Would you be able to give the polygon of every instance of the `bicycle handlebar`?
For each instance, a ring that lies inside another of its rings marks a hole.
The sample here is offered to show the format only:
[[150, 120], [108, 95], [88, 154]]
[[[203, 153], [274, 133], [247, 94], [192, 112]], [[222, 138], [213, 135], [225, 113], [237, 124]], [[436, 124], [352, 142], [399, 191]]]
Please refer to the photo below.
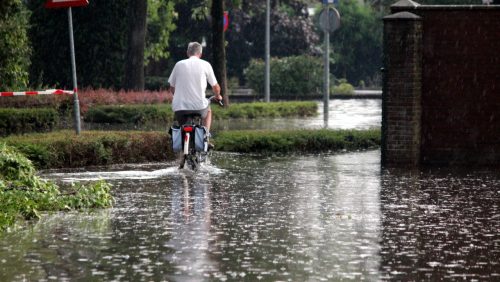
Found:
[[214, 100], [218, 102], [217, 103], [220, 105], [218, 106], [224, 107], [223, 99], [219, 100], [215, 99], [216, 96], [212, 96], [207, 99], [212, 103]]

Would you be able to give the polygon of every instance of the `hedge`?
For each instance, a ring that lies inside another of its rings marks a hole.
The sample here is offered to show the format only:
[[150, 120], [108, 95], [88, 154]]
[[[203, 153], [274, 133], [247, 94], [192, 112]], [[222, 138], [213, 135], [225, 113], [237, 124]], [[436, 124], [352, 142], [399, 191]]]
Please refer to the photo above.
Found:
[[26, 109], [18, 109], [0, 108], [0, 136], [4, 136], [12, 134], [16, 134], [32, 132], [44, 132], [53, 130], [56, 125], [61, 121], [57, 110], [50, 108]]
[[311, 152], [337, 151], [348, 150], [359, 150], [379, 147], [381, 143], [381, 134], [380, 130], [330, 130], [326, 129], [314, 130], [304, 130], [296, 129], [294, 130], [283, 130], [277, 131], [265, 130], [249, 131], [251, 130], [231, 131], [225, 131], [218, 134], [216, 140], [216, 149], [220, 151], [226, 151], [246, 153], [266, 153]]
[[223, 109], [218, 107], [212, 106], [213, 114], [216, 119], [243, 118], [249, 118], [249, 119], [265, 117], [286, 117], [297, 116], [301, 117], [317, 115], [318, 110], [318, 106], [317, 102], [306, 101], [302, 102], [278, 102], [266, 103], [262, 102], [233, 104], [229, 107]]
[[[109, 106], [97, 106], [89, 109], [84, 117], [84, 122], [103, 123], [125, 123], [144, 124], [150, 122], [172, 123], [173, 117], [173, 113], [169, 104], [158, 104], [156, 105], [131, 105]], [[313, 116], [317, 114], [317, 102], [282, 102], [264, 103], [260, 102], [254, 103], [243, 103], [233, 104], [227, 108], [221, 108], [212, 104], [214, 119], [243, 118], [276, 117], [303, 116]]]
[[100, 123], [123, 123], [144, 124], [150, 122], [157, 122], [170, 123], [173, 119], [173, 113], [170, 105], [164, 104], [158, 104], [154, 105], [125, 105], [111, 106], [113, 105], [99, 106], [89, 108], [83, 119], [85, 122]]
[[175, 158], [174, 154], [170, 148], [170, 138], [166, 132], [113, 131], [82, 131], [78, 137], [73, 131], [58, 131], [60, 132], [32, 134], [16, 136], [10, 136], [0, 140], [16, 148], [30, 159], [35, 164], [37, 168], [49, 168], [80, 167], [98, 165], [103, 165], [121, 163], [135, 163], [157, 161], [163, 161]]

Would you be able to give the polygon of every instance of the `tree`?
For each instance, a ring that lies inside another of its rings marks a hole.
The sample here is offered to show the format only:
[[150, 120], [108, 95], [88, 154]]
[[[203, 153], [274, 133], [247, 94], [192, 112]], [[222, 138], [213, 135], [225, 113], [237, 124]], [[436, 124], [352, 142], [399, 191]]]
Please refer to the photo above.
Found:
[[30, 59], [31, 49], [27, 35], [28, 19], [29, 13], [20, 0], [2, 0], [0, 3], [0, 91], [15, 90], [22, 90], [27, 87], [28, 81], [28, 71], [30, 63]]
[[[87, 87], [121, 88], [123, 84], [125, 71], [125, 61], [129, 40], [129, 3], [135, 5], [138, 1], [122, 0], [92, 0], [88, 6], [73, 9], [75, 46], [78, 80], [80, 88]], [[30, 80], [32, 84], [65, 88], [72, 87], [68, 32], [68, 23], [67, 14], [64, 9], [47, 10], [43, 6], [44, 0], [27, 0], [28, 6], [32, 13], [30, 20], [31, 27], [29, 32], [29, 36], [33, 46], [32, 66], [30, 70]], [[144, 64], [150, 63], [169, 56], [168, 47], [170, 33], [176, 27], [173, 23], [173, 6], [175, 1], [155, 0], [147, 0], [147, 22], [146, 43], [144, 51]]]
[[226, 92], [227, 94], [226, 73], [226, 63], [225, 40], [223, 26], [224, 0], [212, 0], [211, 14], [212, 18], [212, 42], [213, 62], [214, 72], [217, 79], [221, 88], [222, 95], [227, 99]]
[[[252, 1], [244, 1], [241, 6], [230, 6], [230, 13], [231, 19], [227, 37], [228, 45], [227, 49], [228, 65], [228, 72], [230, 76], [237, 76], [241, 81], [245, 81], [243, 71], [248, 65], [251, 58], [264, 58], [265, 46], [265, 6], [262, 2]], [[306, 1], [300, 0], [287, 0], [283, 1], [272, 1], [271, 20], [271, 56], [276, 57], [284, 57], [305, 54], [314, 54], [316, 45], [319, 38], [315, 32], [313, 23], [307, 11], [307, 5]]]
[[341, 17], [341, 27], [330, 36], [331, 50], [331, 70], [334, 75], [339, 78], [345, 78], [352, 84], [358, 85], [363, 80], [367, 85], [380, 85], [380, 68], [382, 65], [382, 38], [383, 26], [381, 18], [382, 14], [376, 12], [369, 6], [360, 3], [356, 0], [345, 0], [340, 2], [338, 9]]
[[146, 37], [147, 0], [137, 0], [129, 2], [128, 15], [129, 22], [128, 25], [128, 42], [125, 63], [125, 72], [123, 84], [123, 88], [126, 90], [137, 90], [142, 91], [144, 88], [144, 56]]
[[170, 35], [174, 31], [176, 27], [174, 23], [175, 13], [174, 6], [176, 1], [152, 0], [148, 0], [147, 32], [146, 37], [145, 62], [147, 66], [150, 61], [156, 62], [162, 59], [167, 59], [170, 55], [169, 51], [168, 51]]
[[[88, 6], [71, 9], [73, 13], [75, 47], [75, 51], [79, 88], [89, 87], [120, 88], [124, 73], [124, 61], [127, 44], [127, 14], [128, 0], [92, 0]], [[30, 71], [30, 80], [31, 84], [62, 88], [68, 88], [72, 89], [72, 85], [67, 13], [65, 9], [45, 9], [43, 5], [44, 1], [36, 0], [28, 0], [28, 6], [31, 11], [29, 36], [33, 46], [32, 65]]]
[[171, 67], [179, 60], [186, 58], [186, 51], [188, 43], [193, 41], [204, 42], [208, 45], [203, 51], [203, 57], [212, 63], [212, 40], [210, 40], [212, 29], [210, 22], [211, 17], [210, 12], [210, 7], [206, 0], [192, 0], [188, 1], [178, 1], [175, 6], [176, 15], [178, 15], [175, 22], [177, 29], [172, 32], [172, 36], [170, 37], [169, 48], [171, 54], [169, 62]]

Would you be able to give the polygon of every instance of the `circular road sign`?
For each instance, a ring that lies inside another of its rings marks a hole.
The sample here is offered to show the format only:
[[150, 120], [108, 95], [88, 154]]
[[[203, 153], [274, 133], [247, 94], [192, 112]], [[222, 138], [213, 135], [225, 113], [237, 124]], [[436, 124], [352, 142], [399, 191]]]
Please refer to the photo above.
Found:
[[319, 20], [320, 26], [324, 32], [332, 32], [336, 30], [340, 27], [340, 17], [339, 13], [335, 8], [329, 7], [325, 9], [323, 9], [320, 13]]

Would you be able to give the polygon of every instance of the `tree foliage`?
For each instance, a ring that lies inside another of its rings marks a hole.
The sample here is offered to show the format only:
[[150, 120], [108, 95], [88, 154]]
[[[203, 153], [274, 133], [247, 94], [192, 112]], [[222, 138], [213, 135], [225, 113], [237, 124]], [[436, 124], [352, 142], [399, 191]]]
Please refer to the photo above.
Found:
[[149, 0], [148, 5], [147, 31], [145, 56], [146, 64], [151, 60], [156, 61], [168, 58], [170, 54], [168, 50], [170, 36], [176, 27], [174, 23], [175, 15], [174, 5], [175, 7], [175, 1]]
[[[128, 22], [127, 11], [130, 0], [92, 0], [88, 6], [73, 9], [73, 14], [76, 60], [79, 87], [110, 88], [121, 88], [124, 75], [125, 57], [128, 41]], [[33, 64], [30, 71], [31, 83], [45, 86], [72, 87], [71, 69], [68, 30], [68, 22], [66, 9], [47, 10], [43, 6], [46, 0], [27, 0], [28, 6], [32, 12], [30, 33], [30, 39], [33, 44]], [[146, 63], [168, 57], [168, 45], [171, 31], [175, 28], [172, 20], [174, 16], [173, 3], [177, 1], [148, 0], [148, 27], [146, 40], [145, 55]]]
[[28, 17], [29, 13], [20, 0], [2, 0], [0, 3], [0, 91], [15, 90], [24, 90], [28, 83], [28, 70], [30, 63], [30, 59], [31, 49], [27, 35], [28, 21]]
[[[323, 67], [323, 64], [320, 58], [304, 55], [300, 56], [293, 56], [281, 58], [271, 58], [270, 63], [271, 80], [270, 84], [271, 92], [274, 98], [279, 97], [298, 98], [313, 97], [321, 92]], [[257, 59], [253, 59], [245, 70], [245, 75], [249, 85], [253, 89], [262, 96], [264, 92], [264, 70], [265, 64], [263, 60]]]
[[[124, 64], [127, 41], [127, 12], [128, 0], [93, 0], [88, 6], [73, 9], [73, 19], [76, 63], [79, 87], [121, 87], [124, 70]], [[54, 9], [48, 10], [43, 7], [44, 0], [28, 0], [29, 7], [32, 12], [30, 35], [34, 51], [31, 72], [31, 83], [40, 85], [67, 88], [72, 88], [71, 66], [69, 44], [68, 18], [66, 9]]]
[[186, 51], [188, 43], [193, 41], [204, 42], [208, 45], [203, 51], [203, 58], [211, 62], [212, 58], [212, 49], [210, 37], [211, 33], [210, 16], [210, 7], [207, 2], [207, 0], [196, 0], [184, 1], [180, 0], [175, 4], [176, 21], [175, 19], [176, 29], [171, 33], [169, 48], [171, 56], [171, 65], [180, 60], [186, 58]]
[[[232, 5], [229, 9], [230, 13], [230, 27], [227, 33], [227, 42], [228, 72], [229, 76], [236, 76], [243, 80], [243, 70], [249, 63], [252, 58], [264, 58], [265, 46], [265, 11], [266, 9], [264, 1], [244, 1], [241, 6]], [[314, 31], [314, 26], [311, 18], [308, 14], [306, 1], [300, 0], [286, 0], [284, 1], [273, 1], [273, 5], [271, 12], [271, 56], [276, 57], [284, 57], [305, 54], [310, 54], [314, 53], [315, 47], [318, 42], [318, 35]]]
[[338, 9], [341, 19], [341, 25], [339, 29], [330, 35], [331, 48], [330, 61], [332, 65], [331, 70], [334, 75], [339, 78], [345, 78], [352, 84], [358, 85], [361, 80], [365, 81], [367, 85], [380, 84], [380, 75], [379, 71], [382, 64], [382, 32], [383, 34], [382, 14], [376, 12], [369, 6], [360, 3], [356, 0], [345, 0], [340, 2]]

